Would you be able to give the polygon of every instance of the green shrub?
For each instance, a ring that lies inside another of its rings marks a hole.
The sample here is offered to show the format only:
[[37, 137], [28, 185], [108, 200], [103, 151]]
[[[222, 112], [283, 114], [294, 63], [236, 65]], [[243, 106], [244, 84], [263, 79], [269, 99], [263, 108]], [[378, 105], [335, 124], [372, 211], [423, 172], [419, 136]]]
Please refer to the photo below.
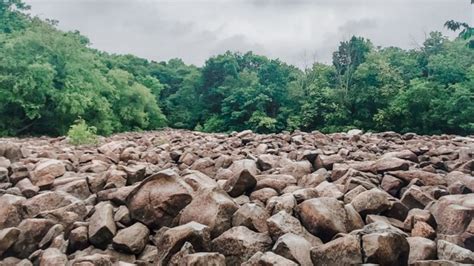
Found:
[[86, 120], [80, 119], [79, 119], [75, 121], [75, 122], [70, 128], [67, 135], [70, 143], [77, 146], [77, 145], [96, 144], [98, 143], [97, 134], [96, 136], [97, 128], [92, 126], [88, 126], [85, 121]]

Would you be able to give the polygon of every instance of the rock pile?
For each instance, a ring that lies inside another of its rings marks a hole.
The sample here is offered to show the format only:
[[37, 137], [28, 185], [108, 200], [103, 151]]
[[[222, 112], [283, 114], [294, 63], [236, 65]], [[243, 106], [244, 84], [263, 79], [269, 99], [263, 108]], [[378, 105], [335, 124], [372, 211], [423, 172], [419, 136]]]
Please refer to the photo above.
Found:
[[229, 134], [209, 134], [178, 130], [165, 130], [156, 132], [118, 134], [102, 140], [98, 146], [73, 147], [63, 138], [0, 139], [0, 265], [347, 265], [356, 264], [405, 265], [450, 265], [474, 263], [474, 176], [474, 138], [447, 135], [435, 136], [421, 136], [411, 133], [401, 135], [393, 132], [365, 133], [358, 130], [328, 135], [302, 132], [260, 135], [247, 131]]

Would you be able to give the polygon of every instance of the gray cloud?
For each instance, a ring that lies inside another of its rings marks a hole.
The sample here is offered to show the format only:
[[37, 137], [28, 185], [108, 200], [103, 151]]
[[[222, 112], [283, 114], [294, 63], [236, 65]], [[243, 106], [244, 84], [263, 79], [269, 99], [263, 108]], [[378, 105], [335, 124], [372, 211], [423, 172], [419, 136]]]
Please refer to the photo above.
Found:
[[358, 34], [360, 34], [366, 30], [370, 30], [375, 28], [377, 27], [377, 23], [375, 19], [363, 18], [359, 20], [350, 20], [345, 23], [338, 28], [338, 32], [339, 32], [345, 35]]
[[202, 65], [208, 57], [228, 50], [244, 52], [249, 50], [299, 66], [304, 66], [315, 60], [326, 62], [330, 62], [332, 52], [336, 49], [339, 42], [355, 34], [371, 39], [375, 45], [411, 48], [422, 42], [428, 32], [434, 30], [440, 30], [454, 36], [443, 29], [443, 23], [450, 18], [469, 22], [473, 15], [469, 0], [280, 0], [138, 0], [132, 1], [120, 0], [26, 0], [32, 7], [31, 13], [44, 18], [59, 19], [59, 28], [66, 30], [78, 30], [90, 38], [93, 47], [113, 53], [128, 53], [158, 61], [179, 57], [188, 63]]

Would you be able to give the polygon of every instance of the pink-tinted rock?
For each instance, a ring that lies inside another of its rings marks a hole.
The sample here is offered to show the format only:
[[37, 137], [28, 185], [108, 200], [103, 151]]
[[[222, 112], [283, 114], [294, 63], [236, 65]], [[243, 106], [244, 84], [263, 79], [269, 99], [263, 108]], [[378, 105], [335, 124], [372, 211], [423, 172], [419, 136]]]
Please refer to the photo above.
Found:
[[410, 170], [406, 171], [395, 171], [388, 173], [406, 182], [409, 182], [415, 178], [421, 180], [421, 183], [422, 181], [424, 185], [446, 185], [446, 182], [440, 175], [420, 170]]
[[246, 203], [239, 208], [233, 215], [232, 222], [232, 226], [245, 226], [254, 231], [259, 232], [267, 232], [268, 230], [267, 224], [267, 220], [269, 216], [265, 209], [254, 203]]
[[194, 222], [189, 223], [172, 228], [161, 228], [156, 234], [154, 240], [156, 246], [159, 247], [157, 257], [157, 263], [160, 265], [167, 265], [173, 255], [181, 249], [182, 245], [186, 242], [190, 243], [195, 251], [209, 251], [210, 241], [210, 230], [207, 226]]
[[224, 192], [218, 188], [213, 188], [207, 189], [200, 190], [198, 194], [193, 199], [190, 204], [185, 207], [180, 214], [179, 224], [185, 224], [192, 221], [200, 223], [209, 227], [211, 231], [211, 237], [215, 237], [227, 230], [232, 226], [232, 216], [238, 210], [238, 205]]
[[357, 265], [363, 263], [361, 244], [359, 237], [351, 235], [347, 235], [318, 246], [311, 248], [311, 258], [314, 265]]
[[0, 230], [0, 257], [7, 250], [17, 241], [19, 236], [21, 232], [19, 228], [13, 227], [12, 227]]
[[122, 251], [128, 253], [136, 254], [140, 254], [143, 250], [148, 241], [149, 234], [149, 230], [146, 226], [142, 224], [137, 222], [131, 226], [124, 229], [118, 231], [117, 235], [113, 239], [113, 247], [117, 250]]
[[243, 160], [236, 162], [231, 166], [232, 175], [227, 181], [224, 185], [223, 188], [230, 196], [235, 197], [242, 195], [242, 194], [250, 192], [256, 185], [257, 181], [255, 175], [257, 172], [255, 162], [251, 160]]
[[88, 233], [88, 237], [90, 242], [95, 246], [101, 248], [105, 248], [112, 240], [116, 233], [117, 229], [115, 223], [113, 219], [113, 208], [111, 204], [105, 202], [95, 206], [95, 212], [91, 217], [89, 222]]
[[410, 248], [409, 258], [408, 262], [410, 265], [418, 261], [429, 260], [436, 259], [437, 255], [436, 244], [435, 242], [429, 239], [421, 237], [408, 237], [407, 240], [409, 244]]
[[404, 170], [408, 170], [409, 166], [409, 163], [405, 160], [400, 159], [393, 157], [390, 157], [386, 158], [382, 158], [374, 162], [373, 167], [374, 172], [380, 173], [389, 171]]
[[335, 234], [339, 233], [348, 233], [348, 217], [343, 203], [333, 198], [316, 198], [314, 199], [307, 200], [297, 206], [297, 211], [302, 223], [309, 232], [317, 236], [327, 243]]
[[386, 210], [390, 207], [389, 195], [385, 192], [379, 189], [374, 188], [370, 190], [363, 192], [358, 195], [353, 199], [352, 198], [351, 204], [357, 212], [364, 216], [368, 214], [377, 214], [382, 212]]
[[22, 205], [27, 200], [23, 197], [9, 194], [5, 194], [0, 197], [0, 229], [17, 226], [22, 220], [23, 214]]
[[293, 261], [299, 263], [299, 265], [312, 265], [310, 251], [313, 245], [304, 238], [298, 235], [291, 233], [287, 233], [279, 237], [272, 249], [273, 252], [277, 254]]
[[127, 198], [127, 206], [130, 211], [131, 218], [141, 222], [150, 227], [154, 227], [167, 226], [171, 225], [172, 221], [179, 212], [191, 202], [192, 198], [192, 188], [187, 184], [173, 172], [165, 171], [167, 172], [160, 172], [147, 178], [143, 181], [133, 190]]
[[332, 170], [334, 164], [343, 162], [343, 158], [339, 155], [338, 154], [329, 156], [323, 155], [319, 154], [321, 155], [318, 155], [315, 161], [315, 166], [317, 169], [322, 168], [324, 168], [328, 170]]
[[39, 248], [39, 244], [43, 237], [54, 224], [51, 220], [46, 219], [32, 218], [24, 219], [18, 226], [18, 228], [21, 232], [17, 240], [14, 244], [12, 248], [15, 255], [20, 258], [27, 258], [32, 253]]
[[256, 201], [262, 202], [265, 205], [270, 198], [278, 196], [278, 192], [271, 188], [266, 187], [258, 190], [256, 190], [250, 194], [250, 200], [255, 202]]
[[413, 185], [412, 185], [404, 192], [401, 198], [401, 202], [410, 209], [415, 208], [423, 209], [424, 207], [434, 200], [432, 197], [422, 191], [419, 186]]
[[285, 266], [297, 266], [298, 264], [286, 258], [276, 254], [272, 252], [267, 252], [263, 253], [259, 251], [259, 252], [255, 253], [249, 260], [241, 264], [242, 266], [263, 265]]
[[267, 219], [267, 223], [268, 231], [273, 240], [275, 241], [284, 234], [291, 233], [298, 235], [302, 237], [308, 241], [313, 246], [321, 244], [321, 240], [317, 237], [308, 232], [302, 225], [300, 221], [296, 218], [284, 211], [280, 211], [280, 212], [274, 215]]
[[230, 229], [218, 237], [212, 240], [212, 250], [223, 254], [226, 258], [226, 265], [239, 265], [247, 260], [259, 251], [263, 252], [270, 249], [272, 242], [271, 238], [265, 233], [257, 233], [243, 226], [238, 226]]
[[278, 192], [279, 193], [281, 193], [285, 187], [296, 184], [297, 181], [293, 176], [289, 175], [258, 175], [260, 176], [256, 176], [257, 182], [255, 189], [256, 190], [264, 188], [271, 188]]

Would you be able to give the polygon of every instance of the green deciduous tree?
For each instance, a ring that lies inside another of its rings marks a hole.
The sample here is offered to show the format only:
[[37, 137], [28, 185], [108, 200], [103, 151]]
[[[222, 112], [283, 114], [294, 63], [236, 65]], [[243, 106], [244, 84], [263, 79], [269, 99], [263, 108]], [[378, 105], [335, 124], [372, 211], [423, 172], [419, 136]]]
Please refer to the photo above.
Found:
[[369, 40], [355, 36], [341, 43], [334, 53], [332, 65], [316, 63], [310, 68], [302, 70], [278, 60], [248, 52], [242, 53], [228, 52], [209, 58], [202, 67], [185, 64], [181, 59], [172, 59], [166, 62], [156, 62], [130, 55], [115, 55], [89, 48], [89, 39], [76, 31], [66, 32], [57, 29], [57, 22], [31, 17], [26, 12], [29, 7], [19, 0], [0, 1], [0, 135], [61, 135], [66, 133], [79, 117], [82, 125], [89, 125], [102, 134], [133, 130], [151, 130], [167, 126], [213, 132], [225, 132], [248, 129], [263, 133], [280, 132], [284, 130], [297, 130], [332, 132], [358, 128], [370, 131], [392, 130], [400, 132], [474, 134], [474, 54], [467, 44], [472, 42], [472, 29], [468, 24], [449, 21], [445, 26], [460, 33], [457, 39], [450, 40], [439, 32], [431, 32], [420, 48], [407, 50], [395, 47], [374, 47]]
[[98, 133], [104, 134], [137, 128], [144, 129], [153, 129], [165, 125], [165, 120], [158, 107], [156, 99], [150, 90], [156, 90], [159, 95], [158, 81], [150, 77], [137, 77], [142, 83], [136, 82], [132, 74], [123, 74], [129, 78], [124, 84], [116, 82], [107, 73], [111, 72], [102, 59], [103, 54], [87, 47], [88, 39], [76, 32], [63, 32], [56, 30], [53, 24], [34, 18], [30, 18], [16, 11], [7, 11], [11, 14], [26, 19], [27, 27], [6, 33], [0, 33], [0, 95], [2, 102], [0, 109], [0, 118], [10, 123], [1, 123], [0, 132], [11, 135], [22, 134], [49, 134], [54, 135], [65, 134], [71, 125], [78, 117], [82, 117], [89, 124], [97, 128]]

